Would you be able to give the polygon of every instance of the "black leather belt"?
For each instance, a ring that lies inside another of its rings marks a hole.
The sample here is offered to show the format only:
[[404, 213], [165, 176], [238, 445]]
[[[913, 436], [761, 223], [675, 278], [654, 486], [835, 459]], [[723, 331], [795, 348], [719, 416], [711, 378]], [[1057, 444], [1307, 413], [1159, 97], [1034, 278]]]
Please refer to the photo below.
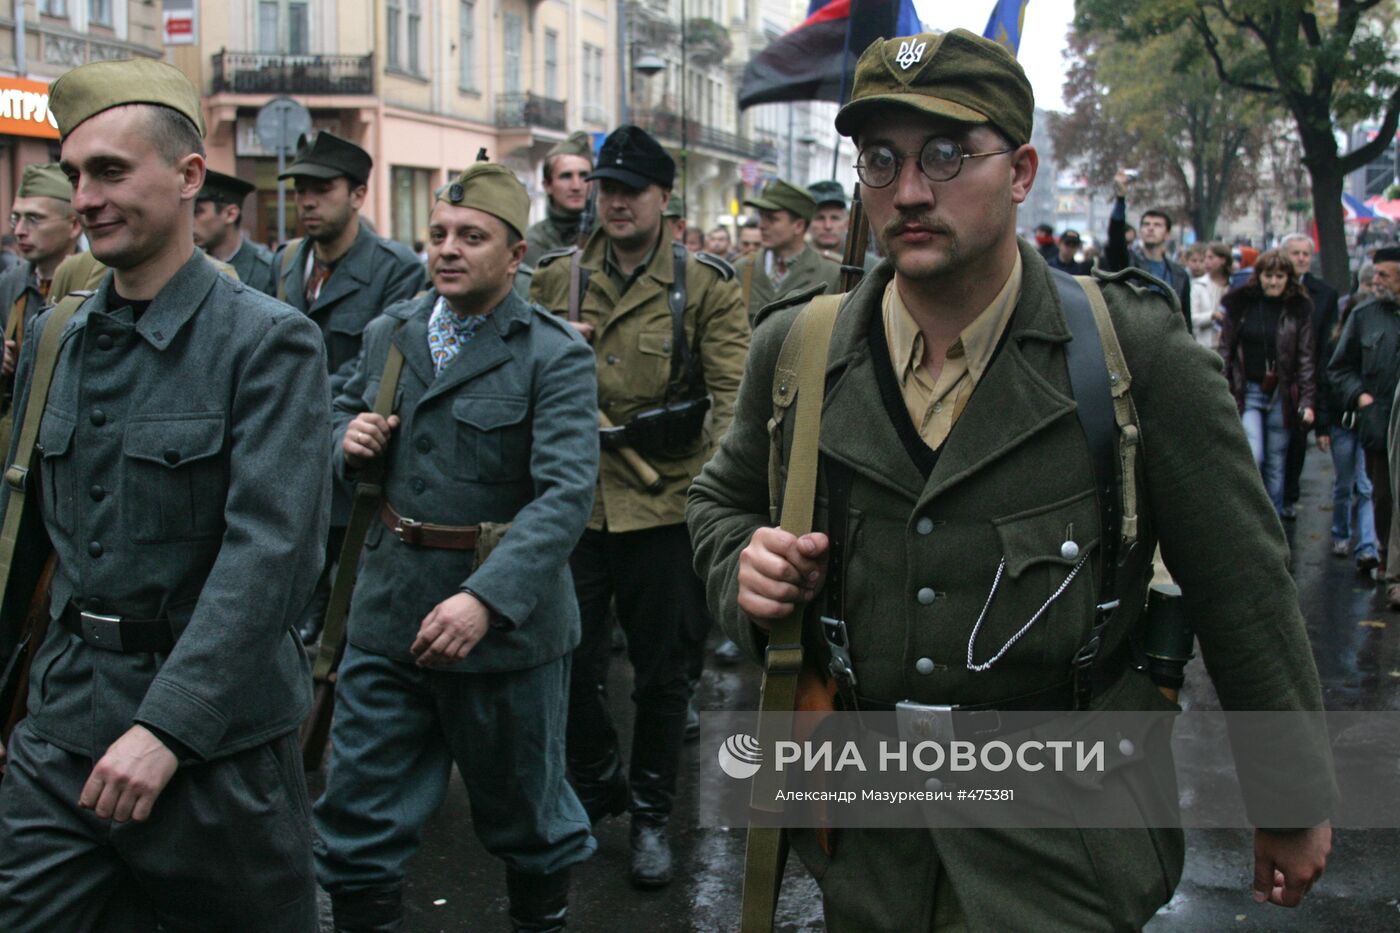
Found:
[[1073, 681], [1068, 680], [1049, 688], [1007, 698], [992, 703], [970, 704], [919, 704], [906, 701], [898, 704], [857, 695], [860, 712], [892, 712], [912, 720], [907, 724], [917, 738], [935, 741], [987, 741], [999, 735], [1021, 731], [1062, 716], [1073, 709], [1074, 696]]
[[134, 653], [169, 652], [174, 648], [176, 633], [169, 618], [135, 619], [113, 614], [81, 611], [70, 604], [59, 618], [60, 625], [92, 647], [119, 653]]
[[626, 439], [626, 426], [616, 426], [608, 428], [599, 428], [600, 448], [608, 450], [614, 450], [624, 447], [630, 446]]

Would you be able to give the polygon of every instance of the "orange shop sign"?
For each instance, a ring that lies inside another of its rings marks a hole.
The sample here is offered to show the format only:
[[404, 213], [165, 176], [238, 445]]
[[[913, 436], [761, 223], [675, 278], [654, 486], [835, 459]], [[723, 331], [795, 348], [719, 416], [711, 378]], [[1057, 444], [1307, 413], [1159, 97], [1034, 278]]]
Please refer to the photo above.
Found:
[[55, 119], [49, 110], [49, 87], [46, 83], [18, 78], [0, 77], [0, 134], [7, 135], [58, 139], [60, 134]]

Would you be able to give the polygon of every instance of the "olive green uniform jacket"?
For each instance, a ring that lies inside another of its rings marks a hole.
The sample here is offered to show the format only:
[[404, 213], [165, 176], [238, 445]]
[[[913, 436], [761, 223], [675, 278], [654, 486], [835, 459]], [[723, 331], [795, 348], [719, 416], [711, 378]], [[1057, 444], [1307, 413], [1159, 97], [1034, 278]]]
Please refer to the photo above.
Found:
[[556, 660], [579, 643], [579, 613], [567, 560], [589, 517], [597, 470], [598, 437], [592, 353], [572, 327], [509, 293], [440, 374], [435, 374], [427, 339], [429, 318], [439, 297], [434, 290], [389, 308], [366, 329], [365, 349], [334, 406], [334, 464], [341, 480], [353, 481], [341, 444], [352, 418], [373, 408], [391, 342], [405, 355], [393, 408], [402, 421], [389, 446], [385, 499], [406, 518], [437, 524], [512, 523], [503, 537], [482, 561], [476, 552], [411, 546], [400, 541], [377, 517], [370, 528], [349, 617], [348, 638], [361, 649], [408, 663], [414, 660], [409, 650], [422, 621], [434, 606], [461, 590], [470, 590], [504, 619], [451, 671], [517, 671]]
[[751, 322], [755, 320], [760, 308], [823, 283], [826, 287], [826, 293], [833, 294], [840, 290], [840, 264], [824, 257], [810, 246], [805, 246], [786, 273], [780, 285], [776, 287], [765, 271], [769, 250], [762, 250], [751, 257], [743, 257], [735, 264], [736, 278], [742, 291], [747, 287], [747, 312]]
[[245, 236], [238, 250], [229, 263], [235, 270], [240, 281], [261, 292], [276, 297], [276, 279], [273, 255], [269, 250]]
[[[555, 209], [551, 203], [548, 209], [548, 216], [532, 225], [526, 230], [527, 252], [523, 260], [526, 265], [535, 267], [546, 253], [575, 246], [577, 242], [580, 214], [575, 214], [570, 218]], [[560, 222], [566, 219], [571, 222], [566, 223]]]
[[[217, 759], [296, 730], [310, 706], [310, 675], [306, 655], [293, 628], [321, 569], [330, 495], [330, 406], [321, 340], [306, 317], [222, 274], [196, 249], [134, 325], [109, 309], [111, 274], [66, 325], [38, 439], [42, 462], [35, 496], [58, 559], [50, 606], [55, 619], [67, 605], [139, 620], [168, 616], [179, 634], [170, 654], [120, 653], [94, 648], [55, 622], [33, 662], [28, 701], [32, 731], [58, 747], [96, 759], [136, 722], [151, 726], [200, 759]], [[39, 340], [28, 340], [21, 357], [19, 385], [27, 387]], [[15, 434], [20, 434], [27, 391], [17, 398]], [[0, 490], [0, 519], [10, 502], [8, 484]]]
[[[982, 377], [926, 480], [903, 445], [878, 390], [867, 335], [882, 326], [881, 299], [893, 268], [887, 260], [853, 292], [837, 319], [830, 352], [820, 448], [852, 469], [845, 597], [851, 656], [862, 696], [930, 704], [989, 703], [1063, 683], [1094, 619], [1100, 573], [1093, 559], [996, 666], [980, 673], [967, 670], [968, 642], [1003, 558], [1005, 574], [977, 641], [976, 661], [990, 658], [1063, 583], [1073, 564], [1060, 553], [1067, 536], [1092, 554], [1099, 546], [1099, 516], [1086, 440], [1076, 415], [1064, 356], [1069, 334], [1047, 265], [1022, 242], [1023, 285], [1002, 347]], [[1178, 585], [1224, 709], [1320, 710], [1320, 690], [1280, 527], [1250, 452], [1217, 356], [1194, 343], [1165, 299], [1136, 285], [1138, 273], [1126, 271], [1102, 281], [1125, 358], [1142, 433], [1138, 494], [1141, 554], [1151, 555], [1155, 538]], [[1184, 843], [1179, 829], [964, 829], [921, 831], [838, 830], [830, 859], [807, 831], [793, 831], [793, 844], [823, 888], [828, 930], [930, 930], [934, 876], [946, 871], [972, 932], [1136, 930], [1170, 897], [1183, 869]], [[691, 489], [688, 518], [711, 609], [728, 635], [758, 658], [766, 638], [736, 607], [738, 557], [756, 529], [769, 525], [769, 424], [775, 410], [774, 363], [797, 310], [789, 307], [760, 322], [730, 432]], [[1328, 817], [1333, 789], [1324, 746], [1314, 759], [1293, 761], [1253, 778], [1298, 796], [1300, 825], [1313, 825]], [[1110, 751], [1101, 791], [1176, 805], [1175, 788], [1157, 788], [1133, 759]], [[1092, 701], [1097, 709], [1174, 710], [1145, 676], [1130, 669]], [[1102, 657], [1112, 657], [1141, 613], [1147, 573], [1118, 574], [1122, 605], [1105, 635]], [[1135, 737], [1138, 749], [1164, 745], [1159, 731]], [[828, 528], [824, 496], [818, 492], [816, 525]], [[786, 452], [792, 443], [789, 417], [777, 431]]]
[[[655, 494], [646, 490], [616, 450], [603, 450], [590, 528], [624, 532], [683, 523], [687, 488], [733, 420], [734, 403], [749, 347], [750, 328], [731, 269], [721, 259], [688, 255], [685, 262], [686, 301], [683, 320], [689, 348], [698, 356], [706, 389], [713, 401], [706, 436], [694, 454], [677, 459], [651, 459], [664, 484]], [[597, 360], [599, 409], [620, 426], [640, 411], [656, 407], [664, 401], [672, 370], [673, 330], [667, 295], [675, 277], [670, 237], [663, 236], [649, 265], [622, 295], [602, 266], [608, 240], [601, 228], [593, 233], [582, 255], [580, 265], [591, 273], [581, 304], [581, 320], [594, 326], [592, 344]], [[533, 278], [531, 300], [564, 317], [568, 311], [569, 252], [545, 257]]]

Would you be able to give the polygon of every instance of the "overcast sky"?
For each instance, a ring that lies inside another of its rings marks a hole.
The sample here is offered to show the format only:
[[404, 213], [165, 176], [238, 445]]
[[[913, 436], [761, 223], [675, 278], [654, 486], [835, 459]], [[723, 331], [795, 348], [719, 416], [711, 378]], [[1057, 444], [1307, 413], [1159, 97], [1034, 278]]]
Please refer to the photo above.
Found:
[[[1018, 56], [1032, 84], [1037, 105], [1045, 109], [1063, 110], [1062, 87], [1065, 67], [1062, 55], [1065, 45], [1065, 37], [1074, 13], [1074, 0], [1029, 0], [1025, 14], [1022, 39]], [[913, 0], [922, 21], [936, 29], [947, 30], [959, 27], [981, 34], [995, 5], [995, 0]]]

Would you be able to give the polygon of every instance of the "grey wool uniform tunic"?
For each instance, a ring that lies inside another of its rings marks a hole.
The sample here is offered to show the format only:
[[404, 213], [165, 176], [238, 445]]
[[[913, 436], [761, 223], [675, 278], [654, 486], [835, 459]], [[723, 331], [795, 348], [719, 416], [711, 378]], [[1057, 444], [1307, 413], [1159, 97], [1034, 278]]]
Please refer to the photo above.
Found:
[[245, 237], [239, 249], [228, 261], [238, 274], [238, 279], [252, 288], [271, 296], [276, 296], [276, 279], [273, 256], [271, 252], [261, 245]]

